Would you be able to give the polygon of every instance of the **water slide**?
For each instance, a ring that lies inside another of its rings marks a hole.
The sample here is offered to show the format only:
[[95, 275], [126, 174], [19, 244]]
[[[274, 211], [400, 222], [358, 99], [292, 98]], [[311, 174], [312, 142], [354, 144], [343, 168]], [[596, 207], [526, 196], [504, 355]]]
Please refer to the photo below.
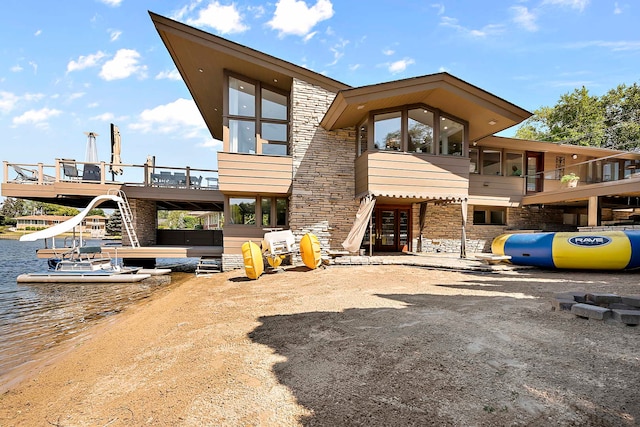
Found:
[[19, 240], [22, 241], [35, 241], [41, 239], [51, 238], [66, 232], [72, 231], [74, 227], [81, 224], [82, 220], [87, 216], [92, 209], [106, 201], [123, 202], [121, 197], [113, 195], [101, 195], [94, 198], [87, 207], [78, 214], [66, 221], [43, 230], [21, 236]]

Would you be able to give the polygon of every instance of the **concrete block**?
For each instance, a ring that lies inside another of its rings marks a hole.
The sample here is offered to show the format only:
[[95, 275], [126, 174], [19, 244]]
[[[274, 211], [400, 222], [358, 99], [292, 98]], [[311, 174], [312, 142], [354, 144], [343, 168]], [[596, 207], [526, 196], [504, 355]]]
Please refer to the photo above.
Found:
[[640, 324], [640, 310], [632, 310], [614, 309], [611, 310], [612, 314], [612, 318], [618, 321], [627, 325], [636, 325]]
[[613, 303], [608, 305], [608, 308], [614, 310], [612, 309], [629, 310], [633, 310], [640, 309], [633, 306], [621, 303]]
[[623, 296], [621, 297], [622, 303], [631, 306], [636, 307], [640, 307], [640, 295], [626, 295], [628, 296]]
[[569, 292], [558, 293], [554, 296], [557, 298], [561, 298], [572, 299], [576, 302], [580, 303], [584, 303], [586, 302], [586, 298], [587, 292], [581, 291], [567, 291]]
[[605, 320], [611, 317], [611, 311], [607, 308], [586, 304], [580, 303], [576, 303], [571, 308], [571, 312], [577, 316], [591, 319], [600, 320]]
[[552, 310], [557, 311], [571, 311], [571, 307], [577, 302], [572, 298], [559, 298], [555, 297], [551, 302], [552, 306]]
[[604, 305], [614, 303], [621, 303], [621, 298], [619, 295], [610, 293], [588, 293], [586, 296], [587, 301], [592, 302], [597, 305]]

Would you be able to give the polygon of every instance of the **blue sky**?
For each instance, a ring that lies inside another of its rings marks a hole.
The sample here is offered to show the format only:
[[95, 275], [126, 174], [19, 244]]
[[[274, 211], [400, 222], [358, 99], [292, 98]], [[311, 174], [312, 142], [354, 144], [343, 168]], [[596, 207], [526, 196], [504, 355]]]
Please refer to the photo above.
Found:
[[[640, 4], [630, 0], [530, 0], [494, 1], [324, 0], [228, 1], [132, 0], [4, 0], [0, 24], [0, 126], [2, 130], [2, 161], [52, 164], [55, 158], [84, 159], [87, 139], [83, 132], [96, 132], [100, 160], [110, 161], [109, 123], [117, 124], [122, 136], [124, 164], [143, 164], [148, 155], [155, 155], [157, 165], [215, 168], [220, 142], [211, 138], [151, 21], [147, 10], [163, 15], [324, 74], [354, 87], [445, 71], [528, 110], [554, 105], [561, 95], [584, 85], [597, 96], [620, 84], [638, 82], [640, 74]], [[513, 135], [514, 129], [502, 134]]]

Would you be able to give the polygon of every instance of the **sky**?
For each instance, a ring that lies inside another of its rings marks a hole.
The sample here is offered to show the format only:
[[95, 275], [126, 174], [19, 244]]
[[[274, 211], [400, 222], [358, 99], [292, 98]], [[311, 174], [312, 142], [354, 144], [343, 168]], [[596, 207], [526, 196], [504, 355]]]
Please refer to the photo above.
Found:
[[[618, 85], [638, 83], [640, 75], [640, 3], [630, 0], [485, 0], [481, 1], [375, 0], [277, 0], [269, 2], [238, 0], [75, 0], [53, 1], [31, 0], [3, 0], [0, 18], [0, 119], [2, 159], [13, 163], [54, 163], [55, 158], [70, 158], [85, 162], [88, 131], [97, 133], [98, 159], [110, 161], [110, 122], [118, 126], [122, 137], [122, 161], [126, 164], [143, 164], [149, 155], [156, 156], [156, 165], [216, 169], [216, 154], [222, 143], [212, 138], [149, 17], [151, 11], [312, 70], [354, 87], [442, 72], [447, 72], [531, 112], [541, 107], [555, 105], [561, 96], [585, 85], [592, 95], [601, 95]], [[514, 127], [500, 134], [512, 137]]]

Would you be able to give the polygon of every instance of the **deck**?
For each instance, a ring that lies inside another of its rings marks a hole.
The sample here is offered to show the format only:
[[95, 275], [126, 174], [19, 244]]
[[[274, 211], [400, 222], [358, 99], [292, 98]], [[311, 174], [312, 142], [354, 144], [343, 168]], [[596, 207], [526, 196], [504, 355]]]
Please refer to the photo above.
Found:
[[[101, 246], [102, 250], [100, 254], [105, 257], [116, 258], [144, 259], [165, 258], [178, 258], [221, 257], [223, 252], [223, 246], [158, 246], [136, 247], [108, 246]], [[46, 259], [58, 256], [63, 252], [70, 248], [59, 248], [55, 249], [49, 248], [44, 248], [37, 251], [37, 258]]]

